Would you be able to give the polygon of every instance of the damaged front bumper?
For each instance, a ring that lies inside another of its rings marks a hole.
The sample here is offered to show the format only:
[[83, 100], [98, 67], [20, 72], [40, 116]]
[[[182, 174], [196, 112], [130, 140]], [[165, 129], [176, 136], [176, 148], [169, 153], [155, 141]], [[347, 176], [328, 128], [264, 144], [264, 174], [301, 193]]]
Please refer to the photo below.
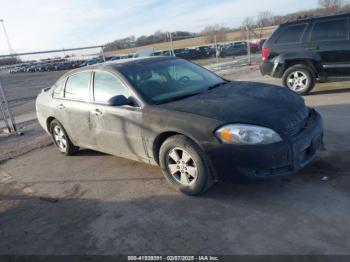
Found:
[[230, 180], [231, 178], [244, 177], [256, 179], [265, 179], [291, 175], [296, 173], [315, 158], [318, 150], [321, 148], [323, 141], [323, 124], [321, 116], [315, 111], [312, 111], [312, 115], [307, 122], [305, 127], [297, 134], [277, 143], [265, 145], [244, 145], [220, 144], [208, 144], [204, 146], [205, 150], [208, 155], [216, 175], [223, 180]]

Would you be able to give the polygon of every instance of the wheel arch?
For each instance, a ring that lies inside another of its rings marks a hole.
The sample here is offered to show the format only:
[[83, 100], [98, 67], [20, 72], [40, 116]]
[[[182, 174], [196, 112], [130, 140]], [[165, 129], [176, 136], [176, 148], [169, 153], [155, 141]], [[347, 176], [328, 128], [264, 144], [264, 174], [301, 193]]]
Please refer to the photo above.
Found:
[[157, 135], [157, 136], [154, 140], [152, 146], [152, 154], [153, 158], [158, 165], [159, 165], [159, 155], [160, 149], [165, 140], [166, 140], [172, 136], [181, 135], [189, 139], [199, 146], [202, 150], [202, 148], [198, 142], [193, 137], [189, 135], [184, 132], [178, 131], [165, 131], [161, 133]]
[[175, 131], [166, 131], [161, 133], [154, 139], [152, 147], [152, 152], [153, 158], [158, 165], [160, 164], [159, 159], [159, 154], [161, 146], [164, 142], [164, 141], [170, 137], [177, 135], [181, 135], [186, 136], [185, 134]]
[[286, 60], [285, 63], [285, 67], [283, 73], [284, 74], [290, 67], [298, 65], [302, 65], [307, 67], [309, 68], [311, 73], [313, 77], [319, 77], [319, 73], [315, 65], [315, 62], [314, 62], [310, 60], [294, 59], [292, 60]]
[[[160, 149], [163, 143], [169, 138], [173, 136], [180, 135], [181, 135], [189, 139], [193, 142], [201, 149], [204, 151], [202, 147], [192, 136], [188, 135], [183, 132], [179, 131], [166, 131], [161, 133], [154, 139], [154, 141], [152, 147], [152, 152], [154, 161], [159, 165], [160, 165], [160, 161], [159, 157]], [[219, 179], [217, 175], [210, 159], [207, 159], [209, 164], [210, 174], [214, 180], [214, 181], [218, 181], [218, 179]]]
[[47, 130], [50, 132], [50, 125], [53, 120], [55, 120], [57, 119], [51, 116], [47, 118], [46, 123]]

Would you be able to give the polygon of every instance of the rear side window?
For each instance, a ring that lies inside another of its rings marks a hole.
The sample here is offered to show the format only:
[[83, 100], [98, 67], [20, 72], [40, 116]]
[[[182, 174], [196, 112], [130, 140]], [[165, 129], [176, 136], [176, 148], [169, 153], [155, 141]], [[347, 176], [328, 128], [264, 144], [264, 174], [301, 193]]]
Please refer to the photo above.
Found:
[[96, 102], [98, 102], [107, 103], [109, 99], [115, 96], [122, 95], [126, 97], [128, 97], [129, 96], [127, 87], [117, 78], [113, 75], [109, 73], [105, 72], [101, 72], [97, 71], [94, 76], [94, 98]]
[[53, 87], [53, 97], [56, 98], [62, 98], [64, 94], [64, 88], [66, 80], [66, 78], [64, 78], [59, 80], [58, 80], [54, 86]]
[[281, 44], [288, 43], [295, 43], [300, 42], [302, 36], [305, 29], [307, 25], [305, 24], [302, 24], [298, 25], [292, 25], [285, 28], [281, 33], [276, 42], [277, 43]]
[[340, 40], [344, 40], [347, 39], [348, 33], [348, 23], [347, 18], [342, 18], [344, 19], [339, 19], [320, 22], [316, 22], [312, 30], [310, 40], [313, 41]]
[[89, 72], [82, 72], [73, 75], [69, 77], [66, 84], [65, 93], [65, 98], [77, 100], [88, 100], [89, 98], [89, 89], [90, 77], [91, 73]]

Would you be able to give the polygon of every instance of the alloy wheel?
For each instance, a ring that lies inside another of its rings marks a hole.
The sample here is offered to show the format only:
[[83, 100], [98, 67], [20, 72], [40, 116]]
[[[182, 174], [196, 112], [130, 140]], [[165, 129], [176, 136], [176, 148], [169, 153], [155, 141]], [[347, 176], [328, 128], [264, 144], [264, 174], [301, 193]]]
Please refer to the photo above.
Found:
[[188, 186], [194, 183], [197, 179], [198, 173], [198, 169], [196, 164], [191, 155], [184, 149], [179, 147], [176, 147], [168, 151], [167, 156], [167, 162], [166, 160], [168, 170], [172, 177], [178, 182], [183, 185]]
[[298, 91], [299, 92], [306, 89], [309, 83], [309, 80], [307, 76], [304, 72], [300, 71], [295, 71], [288, 75], [287, 82], [287, 84], [290, 89], [294, 91]]
[[56, 125], [53, 130], [53, 134], [54, 138], [56, 144], [62, 152], [65, 152], [67, 148], [67, 139], [65, 133], [63, 131], [60, 126]]

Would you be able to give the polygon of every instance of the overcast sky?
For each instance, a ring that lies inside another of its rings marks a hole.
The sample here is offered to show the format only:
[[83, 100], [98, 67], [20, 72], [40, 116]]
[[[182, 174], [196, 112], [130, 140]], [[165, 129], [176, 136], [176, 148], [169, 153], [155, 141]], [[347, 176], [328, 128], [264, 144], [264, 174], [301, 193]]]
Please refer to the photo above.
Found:
[[[256, 16], [259, 12], [268, 10], [276, 14], [283, 14], [304, 9], [312, 8], [317, 6], [317, 0], [189, 0], [54, 0], [0, 0], [0, 18], [4, 19], [10, 40], [15, 51], [22, 52], [93, 45], [98, 45], [131, 35], [151, 34], [157, 30], [169, 31], [182, 30], [198, 32], [207, 25], [214, 24], [219, 24], [232, 27], [239, 26], [244, 18], [248, 16]], [[1, 29], [0, 34], [0, 53], [8, 53], [7, 46]]]

